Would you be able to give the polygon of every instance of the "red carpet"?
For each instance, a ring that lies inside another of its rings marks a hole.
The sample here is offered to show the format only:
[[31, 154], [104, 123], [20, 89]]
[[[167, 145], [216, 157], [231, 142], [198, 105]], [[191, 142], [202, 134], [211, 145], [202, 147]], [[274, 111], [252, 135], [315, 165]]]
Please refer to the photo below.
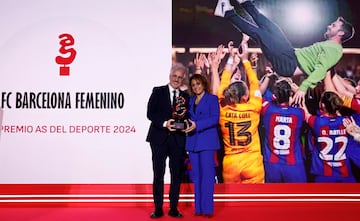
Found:
[[[321, 221], [342, 220], [346, 221], [351, 220], [358, 220], [360, 203], [331, 203], [327, 202], [315, 203], [299, 203], [294, 202], [290, 203], [244, 203], [238, 206], [215, 206], [215, 215], [211, 219], [200, 217], [196, 217], [192, 216], [193, 210], [192, 206], [187, 206], [183, 204], [178, 207], [184, 215], [183, 220], [216, 220], [233, 221], [247, 220], [251, 221], [272, 220], [283, 221], [302, 220], [314, 220]], [[97, 221], [154, 220], [149, 218], [152, 208], [150, 207], [130, 207], [116, 206], [116, 204], [112, 204], [106, 207], [105, 206], [95, 207], [92, 206], [88, 207], [79, 205], [71, 207], [37, 207], [34, 205], [27, 207], [16, 207], [0, 208], [0, 220], [3, 221]], [[159, 221], [179, 220], [166, 215]]]
[[[26, 185], [0, 185], [0, 221], [74, 221], [153, 220], [148, 217], [153, 209], [152, 204], [151, 185], [83, 185]], [[254, 185], [231, 185], [217, 184], [215, 198], [215, 214], [210, 220], [240, 221], [246, 220], [253, 221], [273, 221], [288, 221], [297, 220], [306, 221], [357, 220], [360, 208], [360, 184], [276, 184]], [[181, 200], [178, 209], [184, 214], [184, 218], [179, 220], [208, 220], [208, 218], [193, 216], [193, 195], [191, 184], [183, 184], [182, 189]], [[159, 221], [178, 220], [164, 215]], [[166, 198], [165, 213], [167, 213], [168, 202]]]

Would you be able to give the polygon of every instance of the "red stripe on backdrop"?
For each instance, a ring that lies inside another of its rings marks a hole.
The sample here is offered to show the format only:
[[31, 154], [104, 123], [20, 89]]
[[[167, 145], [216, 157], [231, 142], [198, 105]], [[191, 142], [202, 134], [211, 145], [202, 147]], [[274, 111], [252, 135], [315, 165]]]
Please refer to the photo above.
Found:
[[[152, 184], [0, 184], [0, 195], [23, 194], [152, 194]], [[304, 184], [215, 184], [215, 192], [221, 194], [234, 194], [238, 193], [249, 194], [253, 193], [274, 194], [304, 194], [309, 193], [328, 194], [360, 194], [360, 184], [354, 183], [355, 184], [349, 183], [345, 184], [341, 183], [322, 184], [316, 183], [308, 183]], [[188, 194], [193, 193], [193, 185], [190, 183], [183, 183], [181, 186], [181, 193]], [[165, 184], [165, 192], [169, 190], [169, 185]]]
[[[152, 206], [152, 184], [0, 184], [0, 207], [17, 207], [22, 205], [31, 206], [39, 206], [39, 204], [47, 207], [70, 206], [97, 206], [101, 205], [112, 206], [129, 206], [144, 207]], [[347, 202], [360, 203], [360, 184], [320, 184], [308, 183], [305, 184], [216, 184], [214, 199], [218, 206], [236, 206], [244, 204], [244, 202], [251, 203], [256, 202], [257, 205], [279, 202]], [[187, 205], [192, 205], [194, 200], [193, 187], [192, 183], [184, 183], [181, 187], [180, 203]], [[169, 185], [165, 185], [165, 194], [164, 199], [166, 205], [168, 202]]]

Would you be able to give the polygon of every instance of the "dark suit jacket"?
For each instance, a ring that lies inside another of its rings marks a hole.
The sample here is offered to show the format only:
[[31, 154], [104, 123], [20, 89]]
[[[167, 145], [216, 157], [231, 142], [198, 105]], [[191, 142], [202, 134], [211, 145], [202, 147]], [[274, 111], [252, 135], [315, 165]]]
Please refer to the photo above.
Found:
[[[147, 117], [151, 122], [151, 124], [147, 136], [146, 141], [155, 144], [160, 144], [164, 143], [169, 135], [174, 135], [176, 139], [178, 145], [184, 147], [185, 143], [185, 134], [181, 132], [171, 132], [165, 127], [163, 125], [164, 122], [172, 118], [172, 107], [171, 103], [169, 90], [168, 85], [163, 85], [165, 86], [154, 87], [151, 95], [148, 102], [147, 111]], [[180, 91], [179, 96], [183, 96], [186, 100], [186, 105], [188, 109], [189, 96], [186, 92]]]

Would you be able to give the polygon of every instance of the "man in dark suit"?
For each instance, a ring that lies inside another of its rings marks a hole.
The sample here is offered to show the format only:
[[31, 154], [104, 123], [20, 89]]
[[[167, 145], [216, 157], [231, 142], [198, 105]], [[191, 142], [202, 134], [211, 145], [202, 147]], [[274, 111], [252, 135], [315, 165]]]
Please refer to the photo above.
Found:
[[173, 101], [180, 97], [185, 98], [185, 106], [188, 106], [189, 95], [185, 92], [180, 90], [187, 72], [187, 68], [183, 65], [179, 63], [175, 63], [171, 69], [169, 77], [169, 84], [162, 86], [154, 87], [148, 102], [147, 111], [147, 117], [151, 122], [146, 141], [150, 143], [152, 154], [153, 171], [154, 175], [153, 180], [153, 195], [155, 207], [155, 211], [151, 214], [150, 218], [161, 218], [164, 214], [163, 209], [164, 183], [164, 178], [166, 162], [166, 158], [169, 157], [169, 163], [171, 179], [169, 196], [170, 202], [170, 209], [168, 215], [173, 217], [180, 218], [184, 216], [177, 209], [179, 197], [181, 178], [181, 174], [184, 163], [185, 149], [185, 133], [180, 130], [176, 130], [174, 126], [175, 120], [173, 116]]

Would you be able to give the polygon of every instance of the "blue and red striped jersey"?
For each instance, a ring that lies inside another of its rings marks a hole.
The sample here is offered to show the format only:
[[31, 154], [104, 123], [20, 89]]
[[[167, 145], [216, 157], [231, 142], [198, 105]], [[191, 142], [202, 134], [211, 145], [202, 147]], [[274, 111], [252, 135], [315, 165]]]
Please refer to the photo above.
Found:
[[323, 176], [344, 177], [352, 176], [349, 159], [346, 154], [346, 152], [348, 145], [348, 136], [345, 127], [343, 123], [344, 116], [337, 116], [332, 118], [325, 116], [311, 116], [308, 121], [308, 122], [314, 133], [315, 139], [315, 146], [312, 154], [312, 158], [311, 173], [314, 174]]
[[303, 150], [300, 137], [302, 125], [305, 119], [304, 111], [300, 108], [278, 105], [272, 102], [264, 101], [262, 110], [263, 122], [266, 133], [264, 140], [263, 151], [264, 161], [281, 164], [292, 165], [303, 163]]

